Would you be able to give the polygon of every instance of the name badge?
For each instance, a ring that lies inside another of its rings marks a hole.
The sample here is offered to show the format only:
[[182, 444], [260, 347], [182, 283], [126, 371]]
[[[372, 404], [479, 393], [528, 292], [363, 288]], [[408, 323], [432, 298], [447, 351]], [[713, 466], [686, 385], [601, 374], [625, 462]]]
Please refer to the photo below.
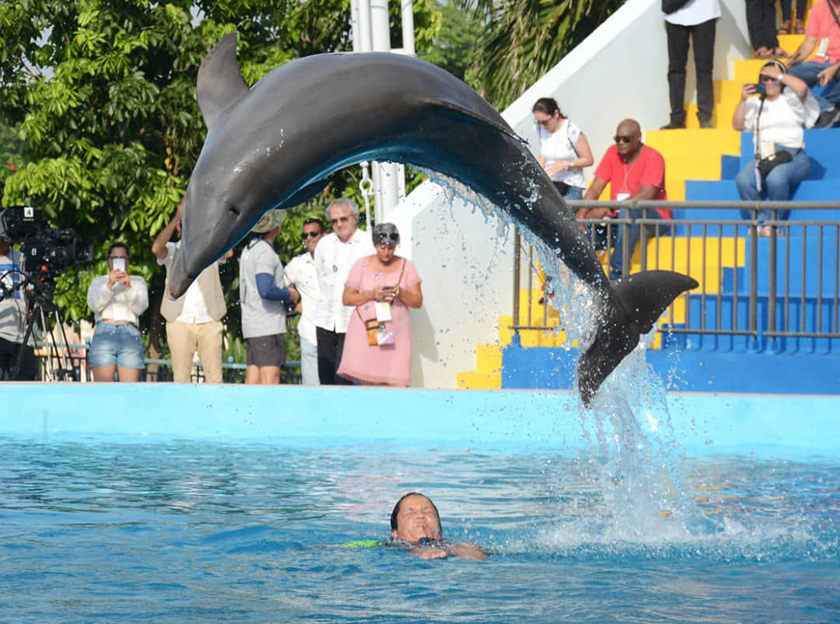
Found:
[[388, 302], [375, 302], [376, 318], [377, 322], [384, 322], [392, 320], [391, 308], [391, 304]]
[[817, 51], [816, 56], [821, 57], [826, 57], [828, 50], [830, 41], [828, 37], [821, 39]]
[[622, 201], [626, 200], [631, 196], [630, 193], [617, 193], [616, 195], [617, 201]]

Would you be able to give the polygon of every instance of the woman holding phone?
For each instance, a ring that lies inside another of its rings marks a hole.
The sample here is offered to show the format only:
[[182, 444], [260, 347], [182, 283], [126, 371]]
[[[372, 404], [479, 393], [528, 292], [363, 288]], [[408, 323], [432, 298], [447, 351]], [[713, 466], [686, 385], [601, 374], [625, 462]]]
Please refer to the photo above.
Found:
[[96, 382], [115, 382], [115, 372], [120, 382], [138, 382], [144, 365], [144, 349], [138, 325], [139, 317], [148, 307], [148, 296], [147, 285], [143, 277], [130, 275], [128, 271], [130, 257], [128, 245], [122, 243], [115, 243], [110, 246], [108, 256], [109, 274], [93, 278], [88, 290], [87, 297], [88, 305], [95, 315], [96, 327], [89, 354], [89, 364]]
[[411, 381], [412, 338], [409, 308], [420, 308], [422, 303], [421, 281], [412, 263], [405, 258], [396, 255], [395, 251], [400, 239], [397, 227], [390, 223], [380, 223], [373, 228], [373, 238], [376, 254], [361, 258], [355, 262], [346, 281], [343, 296], [343, 305], [356, 307], [348, 325], [341, 362], [337, 374], [346, 379], [368, 385], [409, 386]]

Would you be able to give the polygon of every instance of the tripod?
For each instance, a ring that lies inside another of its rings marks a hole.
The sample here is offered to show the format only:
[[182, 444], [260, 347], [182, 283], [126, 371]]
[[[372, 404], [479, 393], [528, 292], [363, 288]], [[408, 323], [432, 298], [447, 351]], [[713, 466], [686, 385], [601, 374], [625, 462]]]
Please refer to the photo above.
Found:
[[[53, 302], [53, 283], [49, 278], [41, 279], [34, 279], [28, 274], [21, 272], [24, 279], [17, 283], [10, 294], [28, 285], [32, 285], [32, 305], [28, 309], [23, 340], [20, 345], [14, 366], [11, 373], [11, 378], [15, 379], [19, 373], [22, 365], [26, 347], [33, 332], [36, 322], [40, 321], [40, 326], [45, 333], [44, 342], [49, 351], [46, 365], [53, 380], [66, 381], [64, 380], [80, 381], [80, 374], [78, 368], [73, 365], [73, 359], [70, 354], [69, 343], [58, 307]], [[55, 337], [53, 326], [46, 321], [49, 313], [54, 313], [55, 324], [59, 327], [62, 341], [67, 353], [62, 355]], [[69, 367], [65, 368], [64, 359], [69, 360]]]

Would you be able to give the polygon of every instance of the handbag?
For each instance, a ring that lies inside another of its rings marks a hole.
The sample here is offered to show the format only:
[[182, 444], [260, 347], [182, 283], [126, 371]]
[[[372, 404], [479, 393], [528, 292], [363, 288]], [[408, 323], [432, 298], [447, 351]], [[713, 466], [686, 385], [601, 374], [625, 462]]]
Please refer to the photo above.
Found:
[[757, 161], [756, 167], [763, 178], [766, 178], [772, 170], [776, 166], [790, 162], [793, 160], [793, 156], [790, 151], [780, 150], [763, 159]]
[[671, 14], [675, 12], [687, 4], [688, 4], [689, 0], [662, 0], [662, 10], [666, 15]]

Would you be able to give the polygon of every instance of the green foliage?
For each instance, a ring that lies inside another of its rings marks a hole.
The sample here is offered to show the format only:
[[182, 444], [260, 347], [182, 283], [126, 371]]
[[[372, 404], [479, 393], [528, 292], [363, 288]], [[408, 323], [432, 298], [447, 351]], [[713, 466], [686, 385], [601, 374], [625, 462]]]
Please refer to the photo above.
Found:
[[[486, 21], [474, 67], [474, 79], [482, 94], [499, 109], [505, 108], [584, 39], [626, 1], [620, 0], [478, 0], [477, 9]], [[470, 0], [462, 0], [462, 7], [471, 6]]]
[[[184, 193], [206, 132], [195, 97], [195, 78], [202, 59], [222, 36], [235, 30], [240, 34], [238, 55], [244, 79], [251, 85], [279, 65], [303, 56], [350, 48], [349, 0], [172, 0], [164, 4], [147, 0], [5, 0], [0, 3], [0, 117], [20, 134], [0, 134], [0, 157], [25, 164], [5, 180], [3, 205], [29, 204], [44, 212], [53, 227], [72, 227], [95, 247], [95, 263], [74, 268], [58, 279], [56, 301], [73, 321], [92, 316], [86, 305], [86, 288], [94, 275], [105, 273], [107, 245], [117, 239], [128, 243], [132, 252], [131, 271], [149, 281], [151, 301], [163, 284], [163, 273], [150, 252], [151, 241], [170, 219]], [[356, 170], [335, 173], [325, 194], [293, 213], [278, 245], [284, 262], [300, 251], [298, 219], [321, 212], [328, 200], [345, 192], [358, 196]], [[440, 30], [440, 14], [429, 0], [415, 2], [418, 44], [428, 45]], [[222, 270], [229, 307], [229, 336], [237, 335], [239, 321], [236, 262]], [[148, 323], [153, 314], [145, 314], [142, 322]]]
[[429, 42], [417, 46], [417, 56], [422, 59], [444, 68], [455, 76], [472, 84], [468, 72], [477, 59], [477, 46], [481, 25], [480, 21], [473, 10], [461, 8], [449, 2], [436, 2], [435, 4], [442, 17], [441, 27], [436, 36]]

